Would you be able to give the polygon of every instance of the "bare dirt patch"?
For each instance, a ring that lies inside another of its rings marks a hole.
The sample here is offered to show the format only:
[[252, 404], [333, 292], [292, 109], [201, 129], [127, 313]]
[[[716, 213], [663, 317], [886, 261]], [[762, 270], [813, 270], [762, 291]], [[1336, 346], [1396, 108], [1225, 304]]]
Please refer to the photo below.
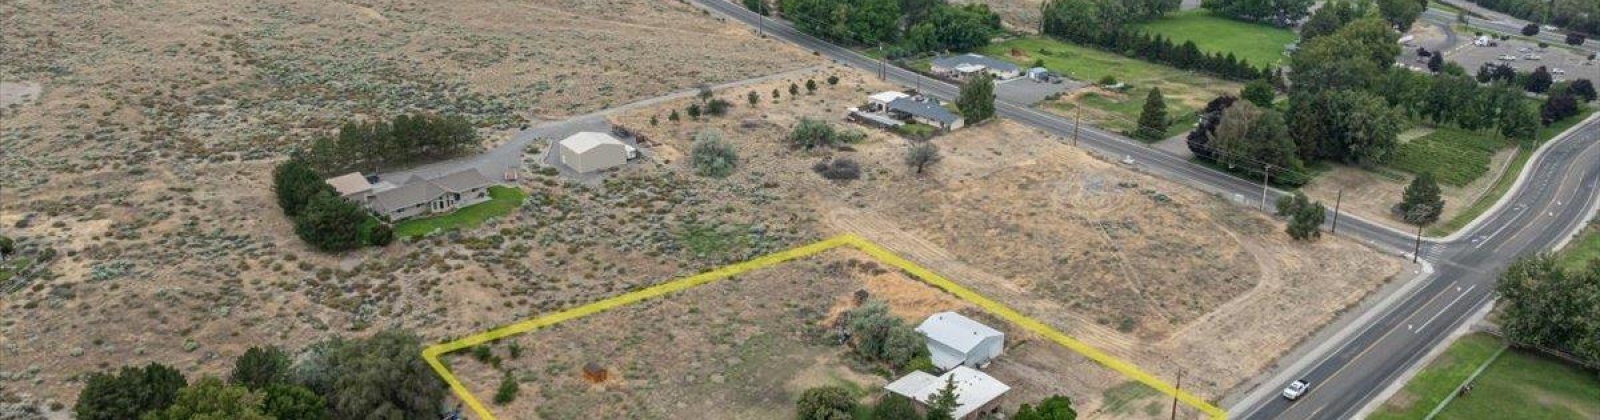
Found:
[[[1415, 176], [1390, 169], [1369, 170], [1336, 165], [1331, 169], [1322, 173], [1301, 189], [1310, 197], [1332, 207], [1343, 189], [1341, 210], [1396, 229], [1414, 231], [1416, 226], [1407, 224], [1390, 210], [1400, 202], [1406, 188]], [[1440, 185], [1441, 195], [1445, 201], [1445, 207], [1439, 221], [1450, 221], [1486, 194], [1507, 170], [1511, 160], [1516, 154], [1516, 148], [1508, 148], [1492, 155], [1489, 165], [1489, 172], [1470, 183], [1460, 187]]]

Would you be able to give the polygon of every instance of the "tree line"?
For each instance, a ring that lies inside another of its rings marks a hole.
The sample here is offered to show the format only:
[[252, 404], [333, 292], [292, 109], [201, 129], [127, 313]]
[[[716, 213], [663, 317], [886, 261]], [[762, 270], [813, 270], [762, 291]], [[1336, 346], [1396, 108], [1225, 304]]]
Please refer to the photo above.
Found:
[[1500, 297], [1502, 313], [1501, 324], [1505, 337], [1516, 345], [1549, 348], [1568, 353], [1593, 365], [1600, 365], [1600, 311], [1595, 310], [1600, 307], [1600, 261], [1592, 261], [1586, 268], [1572, 271], [1563, 270], [1555, 257], [1547, 254], [1520, 259], [1511, 264], [1501, 276], [1496, 290]]
[[944, 0], [780, 0], [780, 11], [798, 30], [832, 41], [870, 47], [887, 46], [886, 55], [895, 58], [942, 51], [969, 51], [987, 45], [990, 39], [1001, 32], [1001, 18], [984, 4], [951, 5]]
[[1471, 0], [1482, 7], [1534, 22], [1543, 22], [1564, 28], [1570, 31], [1582, 32], [1594, 36], [1600, 36], [1600, 3], [1592, 0]]
[[380, 332], [368, 338], [348, 340], [337, 338], [312, 344], [295, 356], [277, 347], [253, 347], [237, 358], [227, 378], [205, 377], [191, 384], [178, 369], [157, 363], [89, 375], [72, 410], [79, 420], [186, 420], [190, 419], [311, 420], [365, 418], [407, 419], [438, 419], [446, 388], [420, 357], [421, 343], [416, 335], [392, 330]]
[[1204, 53], [1191, 40], [1180, 44], [1162, 35], [1152, 35], [1125, 26], [1129, 24], [1154, 19], [1177, 8], [1178, 1], [1151, 0], [1123, 2], [1112, 0], [1085, 1], [1081, 0], [1048, 0], [1042, 6], [1041, 31], [1045, 34], [1072, 42], [1182, 69], [1200, 71], [1231, 80], [1252, 80], [1268, 75], [1271, 71], [1258, 67], [1230, 53]]
[[[1269, 168], [1281, 185], [1297, 186], [1310, 180], [1303, 173], [1304, 165], [1320, 160], [1370, 167], [1391, 161], [1398, 147], [1397, 137], [1411, 119], [1476, 131], [1491, 130], [1505, 138], [1530, 144], [1536, 141], [1541, 123], [1548, 125], [1581, 112], [1579, 102], [1593, 85], [1585, 79], [1563, 84], [1542, 107], [1534, 107], [1521, 91], [1523, 87], [1507, 82], [1481, 84], [1454, 63], [1439, 64], [1437, 74], [1427, 74], [1393, 66], [1400, 51], [1396, 33], [1388, 22], [1360, 2], [1332, 1], [1312, 15], [1310, 22], [1331, 22], [1339, 26], [1332, 29], [1306, 24], [1300, 48], [1289, 58], [1294, 69], [1286, 78], [1272, 78], [1270, 84], [1254, 83], [1243, 92], [1256, 98], [1246, 102], [1230, 96], [1215, 99], [1202, 111], [1199, 125], [1188, 136], [1189, 147], [1197, 156], [1233, 170], [1256, 174]], [[1289, 92], [1282, 116], [1271, 102], [1271, 84]], [[1481, 77], [1505, 77], [1502, 70], [1487, 70]]]
[[355, 171], [371, 172], [381, 168], [402, 166], [454, 157], [477, 150], [480, 146], [478, 134], [472, 124], [463, 117], [421, 114], [395, 116], [392, 121], [350, 122], [341, 127], [335, 136], [318, 138], [300, 153], [300, 157], [321, 173], [340, 174]]

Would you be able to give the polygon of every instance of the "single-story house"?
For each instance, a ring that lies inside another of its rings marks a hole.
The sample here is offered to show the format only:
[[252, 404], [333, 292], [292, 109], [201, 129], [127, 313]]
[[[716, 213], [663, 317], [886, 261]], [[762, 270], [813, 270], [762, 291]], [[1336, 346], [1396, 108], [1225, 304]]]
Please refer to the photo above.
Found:
[[359, 173], [346, 174], [327, 180], [344, 198], [354, 201], [376, 214], [395, 221], [438, 213], [444, 213], [489, 200], [488, 188], [497, 184], [476, 169], [468, 168], [430, 179], [413, 175], [397, 185], [386, 181], [373, 183]]
[[580, 173], [588, 173], [608, 169], [625, 165], [630, 157], [629, 146], [607, 133], [595, 132], [579, 132], [559, 141], [560, 159], [562, 163]]
[[920, 99], [909, 97], [901, 97], [887, 103], [887, 113], [895, 118], [905, 119], [940, 128], [947, 131], [958, 129], [963, 126], [963, 119], [938, 104], [935, 100], [927, 98]]
[[1010, 387], [982, 372], [965, 366], [961, 366], [937, 376], [920, 371], [914, 371], [886, 385], [885, 389], [890, 392], [916, 401], [919, 411], [925, 412], [928, 405], [947, 384], [954, 384], [958, 405], [952, 414], [954, 418], [964, 420], [977, 418], [985, 414], [998, 410], [1002, 396], [1009, 391]]
[[1003, 352], [1004, 334], [997, 330], [955, 312], [946, 311], [932, 314], [914, 329], [925, 336], [933, 364], [941, 370], [948, 370], [962, 366], [981, 367]]
[[1021, 76], [1022, 72], [1020, 67], [1011, 63], [981, 55], [970, 53], [966, 54], [935, 58], [931, 62], [931, 71], [937, 75], [960, 80], [966, 80], [977, 73], [985, 72], [998, 79], [1009, 79]]

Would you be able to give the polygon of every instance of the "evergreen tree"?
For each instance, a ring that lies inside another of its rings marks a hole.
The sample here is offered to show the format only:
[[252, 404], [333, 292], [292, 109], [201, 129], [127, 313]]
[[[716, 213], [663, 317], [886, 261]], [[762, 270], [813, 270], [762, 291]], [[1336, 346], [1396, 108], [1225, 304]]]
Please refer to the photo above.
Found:
[[1399, 215], [1408, 223], [1416, 225], [1427, 225], [1436, 222], [1442, 213], [1445, 203], [1441, 195], [1441, 191], [1433, 175], [1428, 171], [1417, 175], [1404, 191], [1402, 201], [1396, 208]]
[[954, 415], [955, 410], [960, 407], [953, 376], [946, 378], [946, 383], [928, 402], [926, 420], [955, 420]]
[[274, 192], [281, 210], [288, 216], [292, 218], [300, 214], [312, 198], [319, 193], [324, 191], [331, 192], [335, 190], [327, 182], [303, 160], [296, 158], [291, 159], [279, 164], [274, 170], [273, 180], [274, 184]]
[[752, 91], [747, 94], [747, 102], [752, 106], [759, 104], [760, 99], [759, 95], [753, 91]]
[[1326, 208], [1321, 202], [1311, 202], [1301, 194], [1299, 201], [1301, 201], [1299, 207], [1290, 219], [1286, 231], [1290, 237], [1296, 240], [1314, 240], [1320, 238], [1321, 234], [1320, 227], [1326, 218]]
[[985, 121], [994, 116], [995, 110], [995, 99], [993, 79], [987, 75], [978, 75], [961, 86], [959, 95], [956, 103], [967, 125], [973, 125]]
[[1134, 136], [1146, 140], [1159, 140], [1165, 137], [1167, 122], [1167, 110], [1161, 90], [1157, 87], [1151, 89], [1146, 100], [1138, 122], [1138, 126]]
[[1592, 81], [1588, 79], [1577, 79], [1571, 83], [1568, 91], [1579, 98], [1582, 102], [1591, 102], [1600, 99], [1594, 86]]
[[288, 379], [288, 371], [291, 364], [287, 353], [274, 346], [252, 347], [237, 359], [229, 378], [231, 384], [245, 387], [252, 390], [260, 390], [274, 384], [285, 383]]
[[1432, 72], [1437, 73], [1441, 71], [1445, 63], [1444, 62], [1441, 54], [1433, 54], [1429, 59], [1428, 64], [1428, 69]]
[[805, 87], [808, 94], [814, 94], [817, 88], [817, 83], [812, 79], [808, 79], [805, 83]]
[[788, 92], [791, 97], [798, 95], [798, 91], [799, 91], [798, 85], [791, 83], [788, 88]]
[[358, 228], [367, 215], [359, 206], [329, 192], [322, 192], [312, 198], [302, 213], [294, 219], [295, 231], [300, 238], [322, 252], [340, 252], [355, 249], [361, 246]]

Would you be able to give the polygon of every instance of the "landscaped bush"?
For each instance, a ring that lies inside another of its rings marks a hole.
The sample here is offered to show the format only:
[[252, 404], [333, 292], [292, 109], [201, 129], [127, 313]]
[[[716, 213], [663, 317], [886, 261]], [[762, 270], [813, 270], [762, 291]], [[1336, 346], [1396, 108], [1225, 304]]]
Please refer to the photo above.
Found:
[[807, 389], [796, 403], [797, 418], [801, 420], [835, 420], [850, 419], [856, 407], [855, 398], [851, 395], [850, 391], [838, 386], [826, 386]]

